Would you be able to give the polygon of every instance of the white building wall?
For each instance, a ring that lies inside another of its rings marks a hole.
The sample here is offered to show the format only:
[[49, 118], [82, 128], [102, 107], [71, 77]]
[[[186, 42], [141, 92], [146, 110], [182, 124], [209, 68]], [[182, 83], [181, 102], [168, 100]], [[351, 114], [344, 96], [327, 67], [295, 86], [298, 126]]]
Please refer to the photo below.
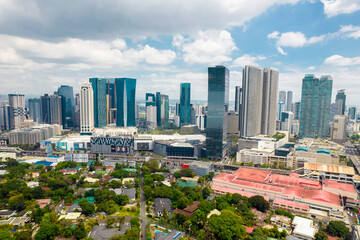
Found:
[[80, 94], [80, 130], [81, 134], [90, 134], [93, 132], [94, 128], [94, 105], [93, 90], [91, 85], [89, 82], [85, 82], [81, 85]]

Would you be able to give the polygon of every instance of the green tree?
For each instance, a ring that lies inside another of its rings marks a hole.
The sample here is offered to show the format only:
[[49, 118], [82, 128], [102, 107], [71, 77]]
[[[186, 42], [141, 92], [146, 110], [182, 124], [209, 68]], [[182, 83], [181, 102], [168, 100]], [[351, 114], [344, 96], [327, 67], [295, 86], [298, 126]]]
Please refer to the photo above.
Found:
[[119, 205], [123, 206], [129, 203], [129, 197], [126, 195], [117, 195], [114, 197], [114, 201]]
[[210, 197], [210, 193], [211, 193], [209, 188], [208, 187], [204, 187], [202, 191], [203, 198], [206, 199], [209, 195]]
[[81, 223], [77, 225], [74, 232], [74, 236], [77, 240], [82, 239], [83, 239], [87, 236], [84, 225], [85, 224]]
[[243, 222], [240, 216], [239, 216], [233, 212], [228, 210], [223, 210], [221, 214], [222, 215], [212, 215], [208, 221], [211, 230], [218, 239], [223, 240], [241, 239], [245, 239], [246, 233], [246, 229], [242, 226]]
[[116, 222], [116, 219], [112, 217], [108, 217], [106, 220], [106, 227], [109, 228]]
[[315, 236], [315, 240], [328, 240], [328, 236], [322, 231], [320, 231], [316, 233]]
[[177, 207], [181, 209], [183, 209], [190, 205], [190, 203], [189, 199], [185, 196], [181, 197], [177, 202]]
[[270, 209], [270, 203], [263, 198], [262, 196], [257, 195], [249, 198], [248, 200], [252, 207], [253, 207], [262, 212], [265, 212]]
[[89, 202], [87, 201], [89, 200], [84, 199], [82, 200], [78, 203], [82, 210], [82, 213], [86, 215], [90, 215], [94, 213], [95, 212], [95, 208], [94, 204], [93, 204]]
[[144, 165], [148, 167], [151, 171], [151, 172], [155, 172], [159, 170], [159, 163], [158, 161], [154, 159], [150, 159], [150, 160], [144, 163]]
[[51, 240], [55, 238], [55, 237], [59, 235], [59, 229], [57, 225], [52, 223], [46, 223], [48, 224], [43, 224], [37, 232], [35, 236], [35, 240]]
[[328, 225], [327, 224], [326, 232], [328, 232], [331, 236], [335, 236], [340, 237], [344, 239], [350, 239], [350, 236], [349, 229], [347, 228], [345, 223], [341, 221], [330, 221]]
[[115, 188], [113, 189], [117, 188], [121, 188], [122, 185], [121, 182], [113, 180], [113, 182], [112, 180], [109, 184], [109, 188]]

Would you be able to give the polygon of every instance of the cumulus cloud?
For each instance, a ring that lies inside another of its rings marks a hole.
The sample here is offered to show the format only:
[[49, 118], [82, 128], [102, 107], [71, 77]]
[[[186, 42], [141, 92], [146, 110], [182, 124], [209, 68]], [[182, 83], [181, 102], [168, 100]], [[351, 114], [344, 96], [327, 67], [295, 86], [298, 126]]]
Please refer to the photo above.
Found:
[[327, 16], [328, 17], [332, 17], [336, 16], [340, 14], [349, 14], [357, 11], [360, 10], [360, 2], [357, 0], [320, 0], [324, 5], [324, 11]]
[[340, 66], [346, 67], [351, 66], [360, 65], [360, 57], [356, 57], [350, 58], [344, 57], [340, 55], [332, 55], [324, 60], [324, 63], [325, 65]]
[[196, 1], [190, 0], [175, 1], [161, 0], [155, 1], [133, 0], [111, 0], [95, 1], [79, 0], [47, 1], [29, 0], [25, 1], [19, 0], [1, 0], [0, 5], [0, 32], [11, 35], [24, 36], [34, 38], [45, 38], [49, 37], [60, 38], [72, 37], [85, 39], [101, 39], [116, 36], [121, 38], [128, 37], [153, 36], [164, 34], [169, 35], [182, 34], [192, 34], [201, 29], [225, 29], [235, 26], [241, 26], [248, 21], [264, 12], [275, 5], [294, 4], [300, 0], [239, 0], [200, 0]]
[[224, 31], [214, 30], [207, 30], [205, 31], [200, 31], [196, 34], [191, 37], [186, 39], [182, 36], [175, 36], [173, 39], [173, 45], [179, 48], [183, 53], [183, 58], [185, 62], [192, 63], [221, 64], [219, 63], [227, 62], [232, 60], [230, 56], [233, 51], [237, 49], [237, 48], [233, 39], [230, 32], [223, 30]]
[[287, 55], [287, 54], [283, 49], [282, 47], [291, 47], [295, 48], [302, 47], [306, 45], [314, 44], [322, 41], [325, 39], [325, 35], [318, 36], [312, 37], [308, 39], [302, 32], [287, 32], [280, 34], [279, 32], [275, 31], [273, 32], [267, 36], [270, 39], [276, 39], [276, 43], [277, 49], [282, 55]]
[[264, 60], [267, 58], [263, 56], [251, 56], [248, 54], [244, 54], [243, 56], [239, 57], [234, 60], [232, 65], [230, 66], [233, 67], [245, 67], [243, 66], [248, 65], [258, 66], [260, 65], [256, 62], [259, 61]]

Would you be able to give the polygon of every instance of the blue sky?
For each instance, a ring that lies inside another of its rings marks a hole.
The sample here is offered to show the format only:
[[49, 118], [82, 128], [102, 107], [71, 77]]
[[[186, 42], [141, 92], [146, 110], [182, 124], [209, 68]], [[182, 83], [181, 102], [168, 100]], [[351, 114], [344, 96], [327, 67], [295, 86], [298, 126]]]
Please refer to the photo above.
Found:
[[360, 0], [197, 0], [170, 1], [166, 0], [134, 0], [130, 1], [118, 0], [89, 1], [85, 0], [43, 1], [0, 0], [0, 95], [16, 91], [35, 96], [53, 92], [62, 84], [72, 85], [77, 92], [82, 82], [91, 77], [137, 77], [137, 98], [144, 98], [145, 93], [159, 91], [174, 99], [179, 99], [179, 86], [181, 82], [192, 82], [192, 99], [207, 100], [207, 66], [226, 65], [231, 71], [230, 80], [231, 84], [230, 100], [234, 100], [234, 87], [241, 84], [241, 72], [245, 64], [278, 68], [280, 73], [279, 90], [293, 90], [295, 101], [300, 100], [302, 78], [305, 73], [313, 73], [317, 76], [328, 74], [334, 78], [333, 97], [338, 89], [346, 89], [348, 104], [359, 105], [357, 95], [360, 91]]

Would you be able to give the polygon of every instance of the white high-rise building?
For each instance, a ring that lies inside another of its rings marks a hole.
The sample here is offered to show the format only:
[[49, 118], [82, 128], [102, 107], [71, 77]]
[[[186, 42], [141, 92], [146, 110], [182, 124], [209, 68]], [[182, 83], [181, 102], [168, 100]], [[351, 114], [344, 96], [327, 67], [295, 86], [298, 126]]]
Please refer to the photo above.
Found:
[[92, 133], [94, 129], [94, 95], [92, 86], [89, 82], [85, 82], [81, 85], [80, 94], [80, 133], [84, 135], [92, 134]]
[[200, 114], [199, 114], [195, 116], [196, 120], [196, 124], [201, 131], [205, 130], [206, 128], [206, 115]]
[[334, 118], [331, 129], [331, 137], [334, 142], [340, 143], [344, 143], [346, 140], [346, 129], [347, 117], [344, 115], [335, 115]]
[[147, 127], [151, 129], [155, 129], [157, 126], [157, 107], [155, 106], [150, 106], [152, 105], [148, 106], [147, 105], [146, 112], [146, 123]]
[[25, 95], [23, 94], [16, 93], [14, 94], [9, 94], [8, 96], [9, 100], [10, 114], [10, 124], [11, 130], [20, 128], [21, 123], [25, 121], [26, 117], [25, 102]]
[[290, 134], [292, 131], [292, 127], [294, 118], [294, 114], [293, 113], [289, 111], [286, 111], [281, 113], [281, 124], [280, 129], [284, 131], [288, 131]]
[[276, 69], [270, 68], [265, 68], [263, 71], [263, 85], [262, 108], [261, 132], [261, 134], [272, 135], [276, 134], [277, 104], [278, 83], [279, 77], [279, 73]]
[[260, 134], [261, 130], [262, 107], [263, 87], [263, 72], [261, 68], [254, 66], [245, 66], [243, 73], [242, 87], [243, 91], [242, 100], [242, 107], [240, 119], [240, 131], [241, 137], [251, 137]]

